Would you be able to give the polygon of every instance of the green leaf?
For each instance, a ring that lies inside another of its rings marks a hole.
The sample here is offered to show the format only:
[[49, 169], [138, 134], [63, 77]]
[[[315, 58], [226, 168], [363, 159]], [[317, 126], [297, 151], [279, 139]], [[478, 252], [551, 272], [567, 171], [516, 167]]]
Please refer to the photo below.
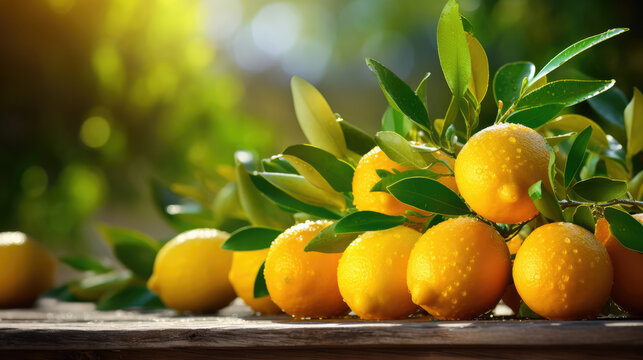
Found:
[[447, 83], [453, 95], [459, 99], [463, 97], [471, 78], [471, 58], [467, 41], [458, 5], [455, 0], [449, 0], [444, 7], [438, 20], [437, 37], [437, 44], [440, 63]]
[[382, 118], [382, 131], [388, 131], [395, 132], [403, 137], [407, 136], [413, 125], [411, 121], [406, 118], [402, 113], [389, 106], [385, 112]]
[[240, 151], [235, 154], [237, 183], [239, 194], [239, 200], [252, 225], [273, 228], [285, 229], [294, 223], [292, 217], [266, 198], [256, 188], [251, 181], [249, 172], [244, 163], [251, 156], [249, 152], [244, 151]]
[[388, 192], [387, 187], [403, 179], [411, 177], [423, 177], [433, 179], [437, 179], [446, 175], [439, 174], [428, 169], [414, 169], [387, 175], [384, 177], [371, 188], [370, 192]]
[[390, 159], [403, 166], [411, 168], [423, 168], [427, 166], [427, 164], [421, 154], [414, 150], [407, 140], [395, 132], [385, 131], [376, 133], [375, 140], [377, 144]]
[[507, 118], [505, 122], [521, 124], [530, 128], [534, 129], [545, 124], [556, 117], [557, 115], [565, 106], [564, 104], [547, 104], [545, 105], [537, 106], [512, 112]]
[[559, 131], [579, 133], [590, 125], [593, 129], [589, 144], [591, 146], [600, 149], [607, 149], [609, 145], [606, 134], [598, 124], [586, 117], [575, 114], [566, 114], [558, 117], [542, 126], [539, 130], [541, 134], [547, 131], [555, 130]]
[[612, 29], [600, 34], [595, 35], [575, 43], [558, 54], [547, 63], [543, 68], [530, 82], [531, 84], [554, 70], [578, 54], [599, 43], [624, 32], [629, 29], [624, 28], [615, 28], [617, 29]]
[[627, 136], [627, 160], [629, 164], [631, 158], [633, 157], [643, 150], [643, 95], [635, 86], [633, 93], [633, 97], [631, 101], [625, 109], [624, 114], [625, 131]]
[[548, 177], [550, 186], [553, 192], [554, 197], [557, 198], [557, 194], [559, 193], [555, 190], [557, 190], [556, 181], [556, 153], [553, 151], [548, 152], [550, 153], [548, 165]]
[[259, 250], [269, 248], [273, 240], [281, 234], [282, 230], [262, 227], [246, 227], [233, 232], [230, 236], [221, 246], [223, 249], [235, 251], [248, 251]]
[[582, 166], [582, 164], [585, 154], [592, 132], [593, 127], [589, 126], [576, 136], [576, 138], [572, 144], [566, 160], [564, 172], [564, 183], [565, 187], [568, 187]]
[[185, 199], [174, 192], [161, 182], [153, 178], [150, 182], [152, 197], [157, 208], [167, 221], [174, 229], [180, 232], [189, 230], [199, 227], [176, 215], [180, 214], [191, 213], [193, 214], [201, 212], [202, 208], [198, 203], [185, 201]]
[[463, 30], [469, 34], [473, 35], [473, 26], [472, 24], [466, 17], [462, 16], [461, 17], [463, 29]]
[[234, 182], [230, 182], [223, 187], [216, 195], [212, 205], [212, 209], [213, 217], [216, 221], [212, 227], [219, 228], [220, 225], [226, 221], [232, 218], [242, 219], [246, 218], [246, 214], [243, 211], [239, 198], [238, 186]]
[[471, 79], [468, 85], [468, 88], [475, 97], [478, 103], [482, 102], [487, 92], [489, 81], [489, 66], [486, 52], [478, 40], [474, 37], [466, 33], [467, 42], [471, 60]]
[[265, 260], [260, 267], [257, 273], [254, 284], [253, 293], [254, 298], [259, 298], [269, 296], [269, 294], [266, 283], [265, 276], [264, 278]]
[[589, 105], [610, 124], [618, 128], [624, 128], [624, 111], [628, 103], [626, 96], [620, 89], [615, 86], [610, 89], [588, 100]]
[[506, 112], [517, 99], [520, 95], [520, 92], [524, 78], [531, 79], [535, 72], [535, 65], [529, 62], [514, 62], [506, 64], [499, 68], [494, 76], [493, 83], [493, 91], [495, 100], [497, 104], [502, 100], [503, 104], [502, 113]]
[[89, 301], [96, 301], [106, 293], [115, 291], [124, 287], [133, 282], [133, 274], [128, 270], [123, 271], [115, 271], [99, 274], [93, 276], [85, 277], [80, 280], [70, 282], [68, 286], [71, 293], [82, 300]]
[[110, 293], [100, 299], [100, 300], [96, 305], [96, 310], [103, 311], [107, 311], [135, 307], [148, 307], [149, 304], [158, 304], [160, 301], [157, 296], [143, 285], [131, 285], [112, 293]]
[[321, 93], [311, 84], [299, 77], [294, 76], [291, 80], [291, 86], [296, 116], [302, 130], [311, 144], [323, 149], [340, 158], [344, 157], [346, 153], [346, 144], [341, 127], [330, 107]]
[[542, 181], [538, 181], [528, 188], [528, 193], [535, 205], [542, 215], [551, 220], [556, 221], [564, 221], [562, 210], [556, 198], [542, 185]]
[[340, 193], [332, 189], [330, 191], [319, 188], [310, 183], [307, 179], [300, 175], [275, 173], [260, 172], [258, 174], [280, 189], [296, 199], [312, 205], [337, 209], [342, 210], [346, 208], [346, 202], [344, 196]]
[[397, 226], [402, 225], [406, 222], [407, 218], [403, 216], [393, 216], [371, 211], [359, 211], [348, 215], [338, 221], [334, 226], [334, 231], [339, 234], [369, 231], [375, 231], [389, 229]]
[[548, 136], [544, 137], [545, 140], [549, 146], [553, 147], [570, 138], [576, 134], [575, 132], [571, 132], [567, 133], [553, 136]]
[[162, 245], [150, 237], [139, 232], [133, 230], [105, 225], [98, 225], [98, 229], [106, 242], [111, 248], [116, 258], [126, 267], [139, 276], [146, 279], [151, 276], [156, 254]]
[[607, 90], [613, 86], [615, 82], [614, 80], [558, 80], [547, 84], [525, 95], [516, 105], [517, 109], [523, 109], [548, 104], [563, 104], [567, 107], [581, 102], [599, 94]]
[[522, 318], [531, 319], [542, 319], [542, 316], [539, 315], [528, 307], [523, 301], [521, 301], [518, 313], [518, 317]]
[[595, 226], [595, 220], [592, 214], [591, 209], [586, 205], [576, 207], [573, 217], [573, 223], [583, 227], [594, 234]]
[[[349, 164], [344, 161], [340, 160], [332, 154], [311, 145], [294, 145], [285, 149], [283, 153], [284, 157], [307, 179], [314, 185], [330, 191], [347, 192], [352, 191], [352, 181], [354, 170]], [[304, 166], [301, 162], [294, 162], [290, 161], [293, 157], [301, 160], [308, 166]], [[319, 179], [320, 175], [322, 179]]]
[[338, 219], [340, 216], [333, 212], [327, 209], [305, 203], [293, 197], [270, 183], [270, 182], [260, 175], [250, 175], [250, 179], [257, 189], [263, 193], [267, 197], [275, 203], [293, 211], [293, 212], [300, 211], [312, 215], [327, 219]]
[[342, 253], [350, 243], [358, 237], [362, 233], [345, 233], [339, 234], [334, 231], [336, 223], [323, 228], [306, 246], [304, 251], [309, 252], [311, 251], [325, 253]]
[[572, 188], [574, 192], [586, 200], [594, 202], [599, 202], [608, 201], [623, 196], [627, 191], [627, 182], [619, 180], [615, 180], [605, 177], [594, 177], [577, 182]]
[[349, 123], [342, 119], [337, 119], [342, 129], [347, 146], [349, 150], [354, 152], [360, 155], [364, 155], [369, 151], [376, 146], [373, 137], [369, 135], [365, 132], [357, 127]]
[[366, 62], [368, 67], [375, 76], [389, 103], [392, 107], [405, 115], [412, 121], [424, 128], [430, 129], [430, 124], [427, 111], [424, 105], [420, 99], [412, 89], [391, 71], [376, 61], [367, 57]]
[[629, 214], [611, 207], [605, 209], [605, 217], [609, 224], [610, 231], [619, 241], [624, 247], [638, 252], [643, 254], [643, 224], [635, 218]]
[[112, 268], [105, 266], [97, 260], [88, 257], [80, 256], [68, 256], [60, 259], [60, 261], [73, 268], [80, 271], [88, 271], [96, 273], [104, 273], [108, 272], [112, 270]]
[[430, 72], [427, 72], [420, 82], [415, 92], [418, 97], [427, 109], [427, 115], [428, 113], [427, 92], [427, 81], [431, 74]]
[[388, 189], [393, 196], [401, 202], [421, 210], [444, 215], [463, 215], [471, 213], [468, 207], [462, 199], [454, 192], [446, 186], [436, 180], [420, 177], [413, 177], [404, 179], [389, 186]]
[[262, 166], [264, 171], [269, 172], [287, 173], [294, 174], [300, 174], [287, 160], [282, 157], [275, 155], [268, 159], [262, 159]]
[[426, 223], [424, 231], [425, 229], [425, 231], [442, 222], [446, 220], [442, 215], [436, 214], [431, 217], [431, 219]]

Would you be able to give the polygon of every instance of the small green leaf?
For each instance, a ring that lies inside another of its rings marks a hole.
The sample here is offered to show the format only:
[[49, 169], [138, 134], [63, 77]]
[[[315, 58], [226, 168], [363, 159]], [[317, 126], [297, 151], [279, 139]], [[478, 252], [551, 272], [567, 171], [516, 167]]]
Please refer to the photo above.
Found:
[[112, 270], [112, 268], [105, 266], [97, 260], [88, 257], [80, 256], [68, 256], [60, 259], [60, 261], [73, 268], [80, 271], [90, 271], [96, 273], [104, 273], [108, 272]]
[[156, 254], [162, 245], [147, 235], [133, 230], [105, 225], [98, 225], [98, 230], [102, 235], [107, 244], [109, 244], [116, 258], [126, 267], [136, 274], [146, 279], [151, 276]]
[[342, 129], [347, 146], [349, 150], [354, 152], [360, 155], [364, 155], [369, 151], [376, 146], [373, 137], [369, 135], [365, 132], [357, 127], [349, 123], [342, 119], [337, 119]]
[[107, 294], [99, 300], [96, 306], [96, 310], [103, 311], [108, 311], [134, 307], [149, 307], [150, 304], [162, 304], [156, 294], [147, 289], [144, 285], [131, 285], [112, 293]]
[[463, 28], [462, 19], [459, 11], [459, 7], [455, 0], [449, 0], [444, 7], [438, 20], [437, 37], [437, 44], [440, 63], [447, 83], [453, 95], [459, 99], [463, 97], [471, 78], [471, 58], [467, 41], [466, 34]]
[[610, 124], [618, 128], [624, 128], [624, 111], [628, 103], [626, 96], [620, 89], [615, 86], [610, 89], [588, 100], [589, 105], [602, 117]]
[[472, 24], [466, 17], [462, 16], [461, 17], [463, 29], [463, 30], [469, 34], [473, 35], [473, 26]]
[[591, 209], [586, 205], [576, 207], [575, 211], [573, 215], [573, 223], [583, 227], [594, 234], [595, 226], [595, 220], [592, 214]]
[[287, 173], [294, 174], [300, 174], [287, 160], [282, 157], [275, 155], [268, 159], [262, 159], [262, 166], [264, 171], [269, 172]]
[[389, 106], [385, 112], [382, 118], [382, 131], [388, 131], [395, 132], [403, 137], [407, 136], [413, 125], [411, 121], [406, 118], [402, 113]]
[[502, 113], [506, 112], [517, 99], [520, 95], [521, 87], [525, 78], [530, 79], [532, 78], [535, 72], [535, 65], [529, 62], [514, 62], [506, 64], [499, 68], [494, 76], [493, 83], [493, 92], [497, 105], [501, 100], [503, 103]]
[[340, 216], [333, 212], [327, 209], [305, 203], [293, 197], [272, 184], [270, 182], [260, 175], [250, 175], [250, 179], [257, 189], [263, 193], [267, 197], [275, 203], [294, 212], [299, 211], [312, 215], [327, 219], [338, 219]]
[[300, 175], [262, 172], [258, 173], [272, 184], [294, 198], [308, 204], [342, 210], [346, 209], [346, 202], [344, 196], [340, 193], [332, 189], [330, 191], [319, 188], [310, 183], [307, 179]]
[[556, 168], [556, 153], [553, 151], [549, 151], [550, 154], [548, 166], [548, 175], [549, 183], [553, 192], [554, 198], [558, 198], [557, 194], [558, 194], [557, 190], [556, 173], [557, 169]]
[[154, 202], [159, 211], [173, 228], [178, 231], [185, 231], [199, 227], [176, 215], [180, 213], [199, 213], [202, 209], [198, 203], [191, 201], [185, 201], [185, 199], [174, 192], [168, 187], [158, 180], [152, 179], [150, 182], [151, 189]]
[[302, 130], [311, 144], [327, 151], [340, 158], [344, 158], [346, 151], [346, 144], [341, 127], [330, 107], [321, 93], [312, 85], [300, 77], [294, 76], [291, 80], [291, 86], [296, 116]]
[[539, 132], [543, 133], [547, 131], [555, 130], [559, 131], [579, 133], [590, 125], [593, 130], [589, 145], [592, 147], [599, 149], [607, 149], [609, 146], [606, 133], [601, 128], [598, 124], [586, 117], [575, 114], [566, 114], [558, 117], [539, 128]]
[[430, 72], [427, 72], [420, 82], [415, 92], [418, 97], [425, 106], [426, 109], [427, 107], [427, 115], [428, 113], [427, 92], [427, 81], [431, 74]]
[[[330, 153], [310, 145], [294, 145], [285, 149], [283, 153], [284, 157], [289, 161], [294, 157], [304, 162], [309, 166], [305, 166], [299, 162], [290, 162], [300, 173], [314, 185], [330, 191], [347, 192], [352, 191], [352, 181], [354, 170], [349, 164], [344, 161], [340, 160]], [[320, 175], [323, 179], [318, 179]]]
[[633, 97], [631, 101], [624, 110], [624, 121], [627, 140], [627, 158], [628, 164], [630, 163], [630, 159], [643, 150], [643, 95], [635, 86], [633, 93]]
[[585, 154], [592, 132], [593, 127], [589, 126], [578, 134], [571, 147], [566, 160], [564, 172], [564, 183], [565, 187], [568, 187], [582, 166], [583, 161]]
[[408, 142], [408, 141], [398, 134], [394, 132], [386, 131], [376, 133], [375, 140], [377, 144], [390, 159], [403, 166], [411, 168], [423, 168], [427, 166], [427, 164], [424, 160], [421, 154], [414, 150], [414, 149]]
[[468, 207], [462, 199], [454, 192], [446, 186], [435, 180], [422, 177], [414, 177], [404, 179], [393, 184], [388, 187], [389, 192], [397, 199], [401, 202], [421, 210], [444, 215], [463, 215], [471, 213]]
[[375, 231], [389, 229], [404, 224], [407, 219], [403, 216], [393, 216], [371, 211], [359, 211], [348, 215], [338, 221], [334, 226], [334, 231], [339, 234], [360, 232], [369, 231]]
[[572, 187], [573, 191], [584, 199], [589, 201], [598, 202], [608, 201], [623, 196], [627, 191], [627, 182], [619, 180], [615, 180], [605, 177], [592, 177], [578, 182]]
[[375, 76], [387, 99], [392, 107], [405, 115], [412, 121], [424, 128], [430, 129], [430, 125], [427, 111], [423, 103], [412, 89], [392, 72], [381, 64], [374, 60], [367, 58], [366, 62], [370, 70]]
[[439, 174], [428, 169], [413, 169], [393, 174], [389, 174], [384, 177], [371, 188], [370, 192], [388, 192], [387, 187], [403, 179], [413, 177], [423, 177], [433, 179], [437, 179], [446, 175]]
[[528, 188], [528, 193], [538, 210], [547, 218], [554, 221], [564, 221], [562, 210], [557, 200], [547, 189], [542, 186], [542, 181], [538, 181]]
[[96, 301], [105, 294], [122, 288], [133, 282], [133, 274], [128, 270], [120, 271], [113, 271], [92, 276], [85, 277], [77, 281], [70, 282], [68, 286], [71, 293], [82, 300], [89, 301]]
[[523, 301], [521, 301], [518, 313], [518, 317], [522, 318], [531, 319], [542, 319], [542, 316], [539, 315], [528, 307]]
[[610, 231], [619, 241], [624, 247], [638, 252], [643, 254], [643, 224], [635, 218], [629, 214], [611, 207], [605, 209], [605, 217], [609, 224]]
[[255, 278], [253, 294], [254, 298], [259, 298], [264, 297], [270, 295], [267, 288], [265, 277], [264, 278], [265, 260], [260, 267]]
[[431, 217], [431, 219], [426, 223], [424, 231], [425, 229], [425, 231], [442, 222], [446, 220], [442, 215], [436, 214]]
[[544, 138], [548, 145], [552, 147], [553, 147], [570, 138], [576, 134], [575, 132], [571, 132], [567, 133], [553, 136], [545, 136]]
[[334, 231], [336, 223], [323, 228], [306, 246], [304, 251], [309, 252], [311, 251], [325, 253], [342, 253], [350, 244], [354, 240], [362, 233], [345, 233], [339, 234]]
[[281, 234], [281, 230], [262, 227], [246, 227], [233, 232], [230, 236], [221, 246], [223, 249], [235, 251], [248, 251], [259, 250], [269, 248], [273, 240]]
[[537, 106], [520, 110], [513, 112], [507, 117], [506, 122], [521, 124], [530, 128], [534, 129], [543, 125], [557, 116], [557, 114], [566, 106], [563, 104], [547, 104], [545, 105]]
[[487, 92], [489, 81], [489, 66], [487, 56], [485, 50], [477, 39], [468, 34], [466, 36], [471, 59], [471, 79], [468, 86], [469, 89], [479, 104], [483, 100]]
[[613, 86], [615, 82], [614, 80], [557, 80], [549, 83], [525, 95], [516, 105], [517, 109], [522, 109], [549, 104], [563, 104], [567, 107], [581, 102], [599, 94], [607, 90]]
[[530, 82], [531, 83], [535, 82], [542, 77], [546, 75], [580, 53], [603, 41], [629, 30], [625, 28], [615, 28], [617, 29], [612, 29], [600, 34], [595, 35], [575, 43], [558, 54], [547, 63], [543, 68]]

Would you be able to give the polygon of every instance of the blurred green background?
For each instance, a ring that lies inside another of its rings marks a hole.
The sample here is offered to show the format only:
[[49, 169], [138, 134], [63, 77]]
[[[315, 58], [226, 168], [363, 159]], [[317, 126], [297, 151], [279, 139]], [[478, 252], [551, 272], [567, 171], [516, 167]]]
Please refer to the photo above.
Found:
[[[305, 141], [295, 121], [288, 79], [296, 74], [312, 82], [324, 93], [335, 112], [374, 134], [387, 103], [363, 61], [366, 56], [380, 60], [413, 86], [429, 71], [433, 74], [429, 81], [429, 111], [432, 117], [443, 116], [449, 101], [448, 89], [441, 74], [436, 47], [436, 26], [443, 1], [355, 0], [351, 1], [167, 0], [1, 0], [0, 5], [0, 230], [23, 230], [49, 245], [58, 255], [99, 251], [93, 223], [104, 222], [134, 228], [159, 238], [173, 234], [152, 205], [148, 183], [152, 177], [168, 183], [195, 181], [195, 170], [213, 171], [220, 165], [231, 164], [236, 149], [251, 149], [264, 156], [279, 152], [288, 144]], [[614, 27], [631, 27], [630, 32], [599, 46], [553, 74], [550, 80], [570, 74], [577, 77], [614, 78], [629, 100], [633, 87], [643, 84], [643, 39], [639, 23], [638, 1], [558, 0], [460, 0], [461, 10], [474, 25], [475, 33], [487, 51], [492, 75], [503, 63], [528, 59], [540, 67], [559, 51], [575, 41]], [[495, 115], [491, 92], [483, 105], [482, 121], [489, 123]], [[585, 103], [574, 110], [600, 120]]]

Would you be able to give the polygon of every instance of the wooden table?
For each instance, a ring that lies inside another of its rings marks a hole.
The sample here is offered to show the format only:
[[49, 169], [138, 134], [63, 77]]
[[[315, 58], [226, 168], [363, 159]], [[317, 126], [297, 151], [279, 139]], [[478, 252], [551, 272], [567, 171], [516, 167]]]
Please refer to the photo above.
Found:
[[59, 303], [52, 300], [42, 300], [36, 309], [0, 310], [0, 359], [40, 358], [45, 359], [175, 359], [224, 357], [229, 358], [258, 358], [279, 359], [292, 357], [311, 358], [386, 358], [393, 359], [411, 357], [438, 359], [473, 358], [539, 359], [546, 358], [562, 359], [581, 358], [643, 358], [643, 320], [619, 319], [562, 322], [538, 320], [522, 321], [512, 319], [464, 321], [433, 321], [423, 318], [400, 321], [362, 321], [354, 319], [315, 320], [301, 321], [284, 316], [254, 317], [246, 307], [236, 302], [215, 316], [179, 316], [168, 310], [158, 311], [130, 311], [96, 312], [91, 304], [79, 303]]

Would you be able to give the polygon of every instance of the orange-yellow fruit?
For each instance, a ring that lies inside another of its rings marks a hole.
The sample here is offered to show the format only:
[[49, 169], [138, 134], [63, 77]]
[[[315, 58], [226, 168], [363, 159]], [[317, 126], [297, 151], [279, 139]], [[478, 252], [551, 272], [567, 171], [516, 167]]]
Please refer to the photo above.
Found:
[[455, 163], [455, 179], [462, 197], [473, 210], [485, 218], [498, 223], [512, 224], [526, 221], [537, 215], [538, 211], [528, 194], [528, 187], [540, 180], [551, 191], [548, 176], [549, 153], [544, 138], [534, 130], [518, 124], [499, 124], [488, 127], [470, 138], [460, 152]]
[[289, 228], [277, 237], [272, 243], [266, 259], [264, 272], [267, 288], [275, 304], [288, 314], [297, 317], [310, 317], [315, 318], [336, 316], [345, 314], [349, 308], [343, 301], [337, 284], [337, 272], [338, 262], [342, 254], [330, 254], [315, 252], [305, 252], [304, 248], [316, 234], [331, 223], [327, 221], [307, 221]]
[[569, 223], [558, 222], [545, 225], [536, 229], [527, 237], [518, 251], [513, 267], [513, 279], [519, 294], [529, 308], [540, 315], [552, 320], [568, 320], [587, 319], [596, 317], [608, 299], [612, 285], [612, 267], [609, 256], [605, 248], [593, 234], [580, 226]]
[[[608, 223], [603, 217], [597, 222], [596, 231], [596, 236], [605, 246], [610, 256], [612, 262], [614, 273], [614, 282], [611, 294], [612, 300], [624, 310], [633, 315], [643, 316], [643, 254], [637, 252], [626, 248], [611, 234]], [[633, 215], [638, 221], [643, 222], [643, 213]]]
[[386, 230], [366, 232], [351, 243], [344, 252], [340, 260], [338, 270], [338, 280], [339, 288], [344, 300], [355, 314], [361, 318], [370, 320], [403, 319], [415, 312], [419, 308], [412, 302], [406, 283], [406, 274], [409, 255], [414, 245], [422, 234], [403, 225]]
[[510, 255], [504, 240], [492, 227], [475, 218], [456, 218], [448, 220], [429, 229], [416, 244], [409, 258], [407, 277], [407, 284], [412, 296], [413, 302], [421, 306], [438, 319], [471, 319], [494, 308], [502, 296], [510, 277]]
[[269, 296], [258, 298], [254, 298], [254, 286], [258, 271], [266, 258], [269, 249], [262, 250], [248, 251], [237, 251], [233, 253], [232, 263], [228, 278], [236, 293], [247, 305], [251, 307], [253, 311], [263, 314], [277, 314], [281, 312], [280, 308], [274, 304]]
[[27, 307], [33, 305], [40, 294], [51, 288], [54, 280], [56, 261], [44, 247], [21, 232], [1, 232], [0, 237], [0, 263], [2, 267], [0, 274], [0, 308]]
[[[375, 147], [361, 158], [357, 166], [354, 174], [352, 186], [355, 206], [362, 211], [375, 211], [393, 216], [404, 215], [407, 210], [412, 210], [425, 215], [429, 214], [401, 202], [388, 193], [382, 192], [371, 192], [372, 187], [382, 179], [377, 175], [376, 170], [381, 169], [389, 171], [395, 170], [402, 171], [410, 170], [409, 169], [391, 160], [379, 147]], [[443, 176], [437, 180], [447, 186], [452, 190], [457, 191], [457, 187], [453, 176]], [[441, 174], [449, 173], [448, 167], [441, 163], [437, 163], [431, 167], [431, 170]], [[433, 154], [439, 159], [446, 161], [452, 169], [454, 165], [454, 159], [440, 152], [437, 152]]]

